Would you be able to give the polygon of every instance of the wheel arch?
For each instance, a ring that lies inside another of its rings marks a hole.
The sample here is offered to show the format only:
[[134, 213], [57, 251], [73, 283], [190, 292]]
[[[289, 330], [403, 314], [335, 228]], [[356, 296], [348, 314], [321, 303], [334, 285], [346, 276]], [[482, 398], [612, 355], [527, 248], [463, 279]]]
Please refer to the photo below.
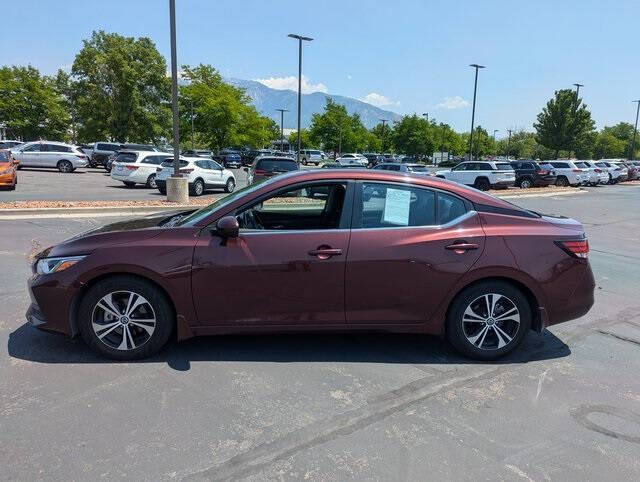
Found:
[[80, 304], [88, 290], [97, 283], [106, 279], [120, 276], [124, 276], [137, 279], [148, 283], [159, 290], [166, 298], [173, 312], [175, 321], [175, 329], [179, 339], [185, 339], [193, 336], [190, 328], [185, 318], [177, 313], [175, 302], [167, 289], [151, 277], [142, 274], [123, 271], [117, 271], [100, 274], [91, 278], [85, 282], [75, 295], [72, 301], [71, 306], [69, 320], [69, 328], [71, 336], [74, 337], [79, 334], [78, 323], [78, 315]]

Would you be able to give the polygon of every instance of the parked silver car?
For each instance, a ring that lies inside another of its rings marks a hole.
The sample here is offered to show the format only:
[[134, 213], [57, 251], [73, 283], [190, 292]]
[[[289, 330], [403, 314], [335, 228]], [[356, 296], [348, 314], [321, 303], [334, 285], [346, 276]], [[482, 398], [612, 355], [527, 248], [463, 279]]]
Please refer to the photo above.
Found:
[[327, 156], [323, 152], [319, 150], [308, 149], [304, 149], [300, 151], [300, 160], [303, 165], [312, 164], [318, 165], [326, 160], [327, 160]]
[[56, 168], [63, 173], [69, 173], [78, 168], [86, 167], [88, 164], [88, 159], [85, 153], [73, 145], [58, 142], [44, 141], [36, 141], [23, 144], [11, 150], [12, 156], [19, 161], [20, 168], [28, 167]]

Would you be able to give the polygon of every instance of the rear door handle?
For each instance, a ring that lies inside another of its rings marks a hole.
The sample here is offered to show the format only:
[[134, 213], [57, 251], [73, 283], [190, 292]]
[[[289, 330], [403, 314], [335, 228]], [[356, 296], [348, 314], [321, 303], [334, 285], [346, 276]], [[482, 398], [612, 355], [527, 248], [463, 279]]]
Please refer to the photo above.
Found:
[[342, 249], [336, 248], [322, 247], [317, 248], [319, 249], [311, 250], [307, 253], [312, 256], [316, 256], [321, 259], [326, 259], [332, 256], [342, 255]]
[[445, 249], [464, 252], [465, 251], [470, 250], [474, 250], [479, 248], [478, 244], [473, 243], [459, 242], [458, 243], [454, 243], [450, 245], [445, 246]]

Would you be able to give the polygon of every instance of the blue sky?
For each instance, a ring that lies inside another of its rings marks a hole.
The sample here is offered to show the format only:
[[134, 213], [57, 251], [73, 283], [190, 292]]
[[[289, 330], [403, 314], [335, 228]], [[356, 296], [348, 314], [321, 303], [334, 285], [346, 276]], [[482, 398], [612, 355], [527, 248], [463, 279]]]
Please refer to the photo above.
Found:
[[[178, 62], [182, 64], [210, 63], [227, 76], [249, 79], [263, 79], [269, 86], [294, 86], [297, 73], [297, 44], [285, 35], [296, 31], [316, 39], [304, 48], [303, 70], [308, 90], [321, 90], [370, 101], [399, 113], [424, 112], [461, 130], [469, 130], [474, 71], [467, 64], [479, 63], [487, 66], [479, 76], [476, 122], [490, 131], [500, 128], [499, 138], [510, 128], [530, 128], [537, 114], [556, 89], [570, 87], [575, 81], [585, 84], [580, 94], [590, 108], [598, 127], [635, 119], [633, 99], [640, 98], [640, 65], [637, 61], [640, 2], [621, 0], [615, 2], [555, 0], [517, 1], [348, 1], [271, 1], [177, 0]], [[150, 36], [164, 55], [169, 58], [168, 0], [63, 0], [19, 0], [5, 3], [2, 10], [6, 28], [0, 29], [0, 64], [31, 64], [50, 74], [60, 67], [69, 68], [83, 41], [96, 28], [131, 36]], [[7, 19], [17, 19], [19, 27], [15, 26]]]

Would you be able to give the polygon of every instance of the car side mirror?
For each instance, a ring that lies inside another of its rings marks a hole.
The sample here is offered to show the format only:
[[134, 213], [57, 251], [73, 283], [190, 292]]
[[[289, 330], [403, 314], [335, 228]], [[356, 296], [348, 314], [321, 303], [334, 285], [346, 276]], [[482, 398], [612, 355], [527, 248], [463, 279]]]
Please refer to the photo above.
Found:
[[239, 234], [239, 224], [237, 219], [233, 216], [225, 216], [218, 221], [216, 225], [216, 234], [223, 239], [223, 244], [230, 238], [237, 238]]

